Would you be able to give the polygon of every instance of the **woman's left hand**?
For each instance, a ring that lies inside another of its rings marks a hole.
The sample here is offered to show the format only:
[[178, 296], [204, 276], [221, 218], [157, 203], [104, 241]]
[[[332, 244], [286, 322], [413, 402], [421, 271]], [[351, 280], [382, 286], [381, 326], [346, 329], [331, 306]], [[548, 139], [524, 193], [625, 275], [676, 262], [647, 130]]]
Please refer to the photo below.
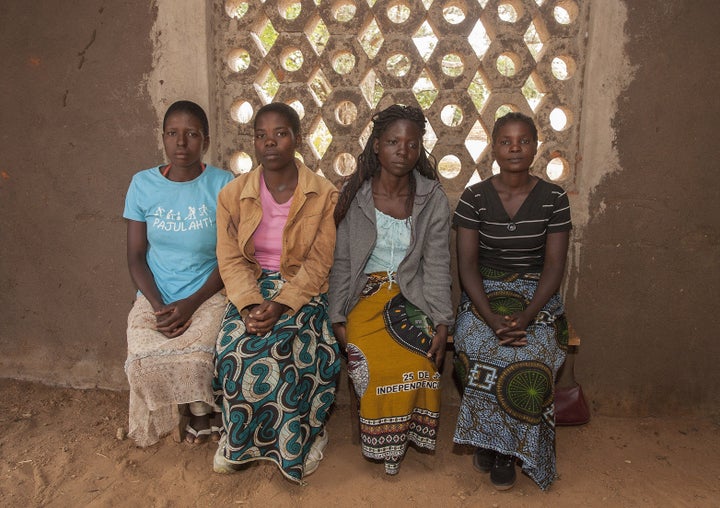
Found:
[[346, 325], [344, 322], [340, 322], [336, 323], [333, 323], [332, 326], [333, 333], [340, 347], [341, 351], [346, 352], [347, 348]]
[[509, 316], [504, 316], [505, 323], [504, 327], [496, 331], [496, 335], [498, 336], [500, 345], [507, 346], [518, 347], [527, 345], [527, 328], [531, 320], [522, 312]]
[[187, 299], [182, 299], [163, 306], [162, 308], [155, 312], [157, 330], [169, 338], [174, 338], [183, 334], [188, 328], [192, 321], [192, 315], [198, 308]]
[[245, 321], [247, 332], [254, 335], [263, 335], [271, 331], [274, 326], [282, 315], [290, 308], [286, 305], [270, 300], [266, 300], [254, 307], [249, 313]]
[[447, 345], [448, 330], [446, 325], [438, 325], [429, 350], [427, 356], [435, 365], [438, 370], [442, 369], [445, 354]]

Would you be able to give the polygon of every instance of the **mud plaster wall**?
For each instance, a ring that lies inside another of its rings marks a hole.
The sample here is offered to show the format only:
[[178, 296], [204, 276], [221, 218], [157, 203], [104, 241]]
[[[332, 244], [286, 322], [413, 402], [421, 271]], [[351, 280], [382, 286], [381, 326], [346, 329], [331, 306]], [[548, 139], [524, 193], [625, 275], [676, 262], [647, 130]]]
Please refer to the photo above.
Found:
[[[125, 352], [124, 326], [133, 293], [125, 265], [122, 209], [124, 193], [132, 173], [161, 161], [157, 124], [167, 104], [180, 97], [196, 100], [212, 113], [213, 80], [208, 78], [204, 2], [198, 0], [110, 3], [85, 0], [54, 9], [51, 2], [7, 1], [0, 23], [0, 55], [10, 71], [0, 78], [0, 137], [3, 141], [0, 163], [0, 277], [0, 375], [75, 386], [127, 387], [122, 368]], [[718, 153], [713, 144], [711, 85], [717, 81], [717, 41], [710, 28], [718, 9], [711, 0], [674, 2], [594, 0], [591, 7], [578, 191], [572, 198], [576, 225], [565, 292], [573, 323], [584, 341], [576, 371], [596, 410], [609, 414], [669, 413], [677, 409], [711, 411], [718, 405], [718, 376], [712, 360], [718, 357], [717, 317], [703, 310], [718, 297], [718, 238], [712, 219], [718, 216], [718, 179], [713, 172]]]
[[[588, 197], [589, 220], [575, 240], [575, 264], [567, 294], [571, 317], [583, 340], [577, 371], [584, 385], [590, 387], [596, 409], [604, 413], [669, 414], [680, 410], [717, 411], [720, 395], [718, 314], [713, 310], [720, 297], [719, 242], [717, 220], [720, 216], [717, 131], [720, 46], [717, 26], [720, 4], [711, 0], [666, 1], [628, 0], [620, 11], [626, 11], [624, 26], [624, 55], [622, 61], [607, 60], [607, 50], [613, 43], [590, 46], [584, 112], [596, 117], [584, 126], [582, 172]], [[605, 94], [617, 84], [610, 76], [627, 77], [615, 101], [615, 111], [602, 120]], [[612, 150], [606, 153], [603, 120], [612, 127]], [[595, 43], [603, 39], [596, 33], [613, 29], [594, 17]], [[606, 3], [593, 1], [593, 11]]]
[[124, 224], [121, 217], [124, 195], [131, 173], [161, 158], [153, 132], [155, 117], [149, 97], [141, 84], [152, 63], [152, 42], [149, 35], [155, 13], [147, 1], [111, 2], [80, 0], [57, 7], [57, 2], [6, 0], [0, 18], [0, 58], [5, 69], [0, 80], [0, 136], [2, 140], [0, 192], [0, 375], [77, 386], [123, 387], [123, 330], [132, 295], [124, 257]]

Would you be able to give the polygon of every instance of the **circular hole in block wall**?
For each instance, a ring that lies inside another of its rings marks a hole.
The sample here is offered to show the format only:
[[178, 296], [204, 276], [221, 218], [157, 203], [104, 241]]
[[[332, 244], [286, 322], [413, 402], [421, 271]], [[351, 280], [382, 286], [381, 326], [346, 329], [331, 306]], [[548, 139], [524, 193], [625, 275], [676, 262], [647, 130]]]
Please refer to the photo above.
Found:
[[227, 64], [230, 69], [234, 72], [241, 72], [246, 71], [250, 64], [250, 56], [248, 52], [244, 49], [238, 48], [230, 51], [227, 58]]
[[462, 75], [464, 70], [464, 63], [462, 59], [458, 54], [451, 53], [443, 56], [441, 63], [442, 72], [448, 76], [452, 77], [456, 77]]
[[464, 3], [455, 1], [445, 3], [442, 9], [443, 17], [447, 23], [454, 25], [462, 23], [466, 17], [466, 11], [467, 7]]
[[505, 115], [516, 110], [512, 105], [508, 104], [503, 104], [496, 110], [494, 119], [496, 120]]
[[249, 2], [242, 0], [227, 0], [225, 3], [225, 11], [227, 15], [231, 18], [236, 19], [240, 19], [246, 14], [249, 9]]
[[458, 126], [462, 123], [463, 119], [463, 113], [462, 109], [459, 105], [455, 104], [448, 104], [442, 108], [440, 115], [441, 121], [446, 125], [450, 127], [454, 127]]
[[356, 6], [354, 2], [348, 1], [340, 1], [333, 4], [332, 9], [332, 14], [336, 21], [343, 23], [347, 22], [352, 20], [356, 13]]
[[576, 65], [574, 59], [565, 55], [554, 57], [551, 63], [551, 71], [554, 77], [560, 80], [568, 80], [573, 76], [576, 70]]
[[394, 76], [398, 77], [402, 77], [406, 75], [409, 71], [411, 67], [411, 62], [409, 58], [405, 55], [401, 53], [397, 53], [390, 56], [386, 61], [386, 67]]
[[347, 51], [340, 51], [333, 55], [331, 61], [332, 67], [337, 73], [342, 75], [347, 74], [352, 71], [355, 66], [355, 56], [351, 53]]
[[292, 107], [298, 114], [298, 115], [301, 120], [304, 118], [305, 114], [305, 109], [303, 105], [299, 100], [296, 99], [292, 101], [287, 104]]
[[453, 155], [445, 155], [438, 163], [438, 170], [440, 174], [444, 177], [449, 179], [454, 178], [459, 174], [462, 168], [460, 160], [457, 156]]
[[232, 104], [230, 110], [231, 118], [235, 121], [241, 124], [246, 124], [252, 119], [253, 113], [253, 107], [249, 102], [240, 100]]
[[333, 163], [334, 171], [339, 175], [344, 177], [349, 175], [353, 173], [356, 169], [357, 165], [356, 159], [351, 154], [347, 153], [340, 153], [335, 159]]
[[509, 77], [514, 76], [521, 64], [519, 56], [513, 53], [509, 52], [502, 53], [497, 59], [496, 64], [497, 70], [504, 76]]
[[343, 101], [338, 104], [335, 110], [336, 121], [342, 125], [349, 125], [353, 123], [357, 118], [357, 108], [355, 104], [349, 101]]
[[558, 4], [553, 9], [553, 16], [556, 22], [563, 25], [568, 25], [574, 22], [577, 18], [579, 11], [576, 2], [572, 0], [562, 0], [556, 3]]
[[549, 115], [549, 119], [551, 127], [556, 131], [561, 131], [565, 130], [570, 126], [572, 122], [571, 113], [568, 109], [561, 107], [555, 107]]
[[250, 171], [253, 167], [253, 163], [251, 157], [246, 153], [242, 151], [239, 151], [232, 154], [230, 161], [230, 167], [231, 171], [235, 174], [245, 173]]
[[279, 0], [277, 3], [278, 13], [279, 11], [280, 16], [287, 20], [293, 20], [297, 18], [301, 12], [301, 2], [294, 0]]
[[562, 157], [555, 157], [549, 161], [546, 167], [546, 173], [549, 179], [553, 181], [561, 180], [568, 171], [569, 166], [566, 160]]
[[293, 47], [289, 47], [281, 53], [280, 59], [282, 67], [289, 72], [293, 72], [298, 70], [303, 66], [304, 58], [301, 50], [297, 48]]
[[397, 24], [401, 24], [408, 20], [410, 16], [410, 9], [408, 5], [404, 2], [395, 2], [389, 6], [386, 12], [388, 19], [392, 22]]
[[514, 5], [507, 2], [503, 2], [498, 5], [498, 17], [503, 21], [509, 23], [514, 23], [518, 20], [519, 16], [517, 11]]

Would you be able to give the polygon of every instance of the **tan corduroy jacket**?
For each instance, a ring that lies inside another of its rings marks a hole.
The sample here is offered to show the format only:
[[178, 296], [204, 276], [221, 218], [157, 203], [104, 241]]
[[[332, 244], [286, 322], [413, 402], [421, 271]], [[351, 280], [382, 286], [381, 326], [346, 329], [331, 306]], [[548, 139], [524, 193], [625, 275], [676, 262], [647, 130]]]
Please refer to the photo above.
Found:
[[[336, 234], [333, 214], [338, 195], [337, 189], [330, 181], [314, 173], [297, 159], [298, 182], [282, 237], [283, 245], [280, 263], [280, 273], [286, 282], [278, 296], [274, 300], [290, 307], [295, 313], [313, 297], [327, 291], [329, 271], [332, 265]], [[239, 311], [250, 305], [262, 303], [263, 299], [257, 285], [262, 269], [255, 258], [253, 235], [262, 217], [260, 197], [260, 174], [263, 166], [259, 166], [250, 172], [240, 175], [223, 188], [218, 197], [217, 212], [217, 255], [220, 273], [225, 285], [228, 297]]]

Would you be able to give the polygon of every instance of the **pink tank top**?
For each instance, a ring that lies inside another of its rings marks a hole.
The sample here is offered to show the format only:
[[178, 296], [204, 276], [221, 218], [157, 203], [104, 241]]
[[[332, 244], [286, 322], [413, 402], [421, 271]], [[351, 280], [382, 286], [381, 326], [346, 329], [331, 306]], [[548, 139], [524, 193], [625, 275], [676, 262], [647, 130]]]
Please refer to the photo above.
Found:
[[278, 204], [266, 186], [262, 173], [260, 177], [260, 199], [263, 212], [261, 221], [254, 233], [255, 257], [262, 268], [273, 271], [279, 271], [282, 252], [282, 240], [283, 230], [287, 220], [291, 204], [292, 198], [285, 203]]

